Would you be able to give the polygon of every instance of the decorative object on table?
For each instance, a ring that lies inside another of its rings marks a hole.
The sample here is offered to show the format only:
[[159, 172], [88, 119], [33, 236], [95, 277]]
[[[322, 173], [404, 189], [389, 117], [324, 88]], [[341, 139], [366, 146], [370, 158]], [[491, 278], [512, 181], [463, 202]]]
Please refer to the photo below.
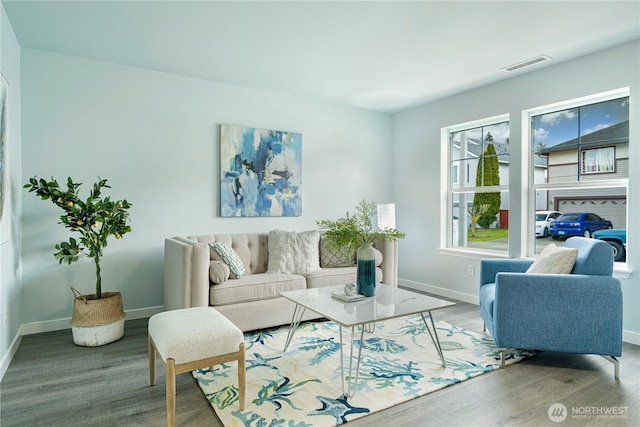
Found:
[[354, 302], [364, 300], [366, 297], [363, 295], [356, 293], [348, 293], [344, 290], [339, 290], [341, 291], [335, 291], [331, 293], [332, 297], [340, 300], [346, 302]]
[[302, 212], [302, 135], [298, 133], [222, 124], [220, 136], [221, 185], [220, 192], [221, 217], [286, 216], [300, 216]]
[[[194, 376], [223, 425], [291, 425], [336, 426], [467, 380], [500, 368], [500, 351], [487, 336], [457, 327], [442, 321], [434, 321], [441, 336], [441, 345], [447, 361], [444, 369], [438, 353], [428, 345], [429, 335], [419, 314], [406, 317], [378, 322], [375, 334], [366, 334], [362, 344], [357, 340], [355, 345], [362, 346], [362, 361], [357, 392], [353, 397], [345, 398], [342, 394], [340, 378], [340, 349], [338, 324], [334, 322], [308, 322], [302, 324], [286, 354], [282, 354], [289, 326], [245, 333], [246, 358], [246, 405], [244, 411], [238, 411], [238, 400], [236, 366], [234, 362], [216, 366], [212, 372], [206, 368], [193, 371]], [[508, 355], [507, 364], [515, 363], [535, 353], [515, 350]]]
[[355, 284], [353, 283], [349, 283], [344, 286], [344, 293], [349, 296], [356, 295], [357, 293], [357, 288]]
[[[356, 213], [352, 216], [348, 211], [345, 217], [334, 221], [330, 220], [321, 220], [316, 222], [320, 229], [325, 230], [324, 236], [328, 243], [338, 248], [345, 247], [352, 253], [357, 252], [357, 293], [367, 296], [373, 296], [375, 292], [375, 285], [376, 281], [375, 270], [376, 264], [375, 251], [372, 245], [375, 240], [392, 241], [404, 238], [405, 234], [395, 229], [395, 208], [393, 204], [381, 205], [380, 210], [375, 203], [362, 200], [356, 207]], [[373, 216], [378, 216], [377, 228], [373, 226]], [[394, 218], [391, 224], [390, 218]]]
[[63, 210], [59, 223], [72, 232], [81, 234], [79, 241], [72, 237], [67, 241], [55, 245], [55, 257], [59, 263], [66, 262], [70, 264], [78, 260], [80, 255], [84, 255], [94, 260], [96, 272], [95, 294], [83, 295], [72, 287], [74, 298], [74, 308], [71, 323], [74, 342], [82, 346], [98, 346], [107, 344], [121, 338], [124, 334], [124, 321], [125, 315], [120, 292], [102, 292], [100, 263], [108, 237], [113, 236], [118, 239], [130, 231], [128, 210], [132, 205], [126, 200], [113, 200], [109, 197], [103, 197], [102, 190], [109, 187], [106, 179], [101, 179], [94, 185], [87, 200], [80, 199], [78, 192], [82, 184], [74, 182], [70, 176], [67, 180], [67, 189], [63, 190], [54, 178], [49, 181], [32, 177], [24, 186], [43, 200], [48, 200]]

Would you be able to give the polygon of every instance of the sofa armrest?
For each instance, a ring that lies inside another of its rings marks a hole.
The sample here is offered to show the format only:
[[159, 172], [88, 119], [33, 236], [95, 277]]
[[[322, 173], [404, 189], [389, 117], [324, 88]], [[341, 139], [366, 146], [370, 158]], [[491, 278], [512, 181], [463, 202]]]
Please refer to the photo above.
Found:
[[532, 260], [520, 259], [482, 259], [480, 265], [480, 286], [496, 282], [496, 275], [501, 272], [505, 272], [524, 273], [533, 262]]
[[568, 352], [602, 354], [620, 356], [622, 348], [622, 293], [619, 279], [612, 277], [569, 274], [534, 274], [498, 273], [495, 280], [494, 329], [497, 346]]
[[200, 243], [181, 237], [165, 238], [164, 259], [164, 298], [165, 310], [171, 310], [192, 307], [209, 305], [209, 276], [210, 254], [208, 245]]
[[398, 283], [398, 241], [387, 241], [379, 240], [379, 241], [374, 242], [374, 247], [382, 253], [382, 262], [380, 266], [383, 274], [382, 283], [392, 286], [397, 287]]

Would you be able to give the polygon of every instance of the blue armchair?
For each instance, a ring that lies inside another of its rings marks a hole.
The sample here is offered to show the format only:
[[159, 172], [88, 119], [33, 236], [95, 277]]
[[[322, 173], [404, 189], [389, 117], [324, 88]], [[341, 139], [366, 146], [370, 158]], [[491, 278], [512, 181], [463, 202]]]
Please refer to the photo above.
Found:
[[509, 348], [600, 355], [614, 364], [615, 379], [619, 379], [619, 364], [616, 358], [622, 354], [622, 294], [620, 281], [613, 276], [613, 251], [608, 243], [595, 239], [573, 237], [566, 240], [564, 247], [578, 248], [578, 255], [571, 274], [538, 274], [524, 273], [534, 261], [517, 259], [486, 259], [481, 261], [479, 301], [481, 317], [498, 347], [502, 348], [502, 366]]

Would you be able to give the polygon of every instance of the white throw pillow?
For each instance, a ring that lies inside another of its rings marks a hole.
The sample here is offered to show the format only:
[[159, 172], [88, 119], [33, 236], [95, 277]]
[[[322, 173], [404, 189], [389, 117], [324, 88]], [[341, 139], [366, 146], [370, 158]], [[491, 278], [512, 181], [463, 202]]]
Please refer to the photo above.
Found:
[[320, 233], [317, 231], [293, 232], [278, 230], [269, 231], [268, 244], [269, 257], [267, 273], [282, 273], [286, 274], [297, 273], [301, 273], [320, 269], [319, 260], [319, 247]]
[[235, 278], [239, 278], [245, 275], [245, 269], [244, 265], [242, 261], [238, 255], [230, 246], [223, 242], [216, 241], [208, 244], [211, 248], [229, 268], [231, 276]]
[[540, 253], [534, 262], [525, 273], [550, 274], [568, 274], [572, 271], [578, 252], [578, 248], [569, 248], [559, 247], [552, 243], [551, 243]]

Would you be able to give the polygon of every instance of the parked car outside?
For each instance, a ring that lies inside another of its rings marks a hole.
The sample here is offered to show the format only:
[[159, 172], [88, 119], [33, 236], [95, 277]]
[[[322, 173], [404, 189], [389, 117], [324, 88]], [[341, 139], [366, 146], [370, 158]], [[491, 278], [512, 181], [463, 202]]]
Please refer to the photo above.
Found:
[[536, 237], [541, 236], [547, 238], [549, 235], [550, 224], [557, 218], [563, 214], [558, 211], [537, 211], [535, 215], [535, 233]]
[[603, 229], [612, 229], [613, 227], [611, 222], [593, 213], [583, 213], [566, 213], [557, 218], [550, 226], [550, 234], [553, 239], [564, 238], [572, 236], [579, 236], [590, 237], [593, 232]]
[[607, 230], [601, 230], [593, 232], [593, 237], [598, 239], [603, 240], [610, 244], [613, 248], [614, 252], [614, 261], [624, 262], [626, 259], [626, 229], [609, 229]]

